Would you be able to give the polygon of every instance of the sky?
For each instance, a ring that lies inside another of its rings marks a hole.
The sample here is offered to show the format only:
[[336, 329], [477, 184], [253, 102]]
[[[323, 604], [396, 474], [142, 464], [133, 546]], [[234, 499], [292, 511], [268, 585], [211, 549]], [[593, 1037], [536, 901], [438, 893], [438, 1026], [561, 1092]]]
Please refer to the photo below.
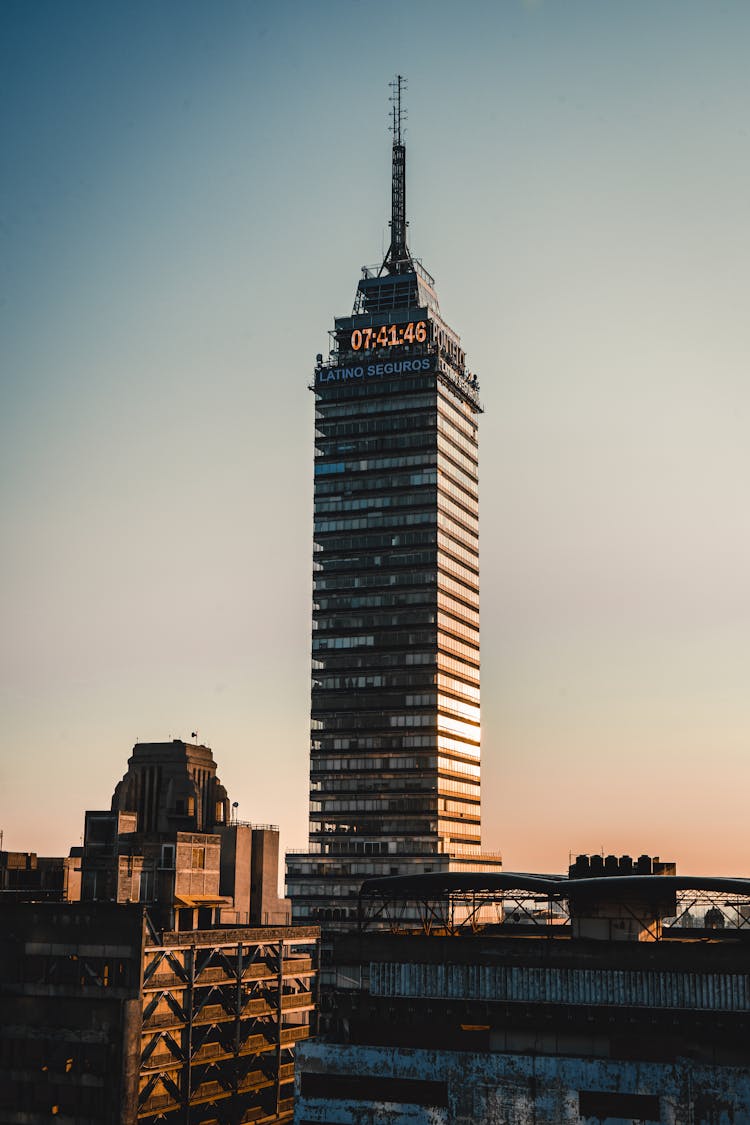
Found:
[[232, 3], [1, 0], [0, 23], [0, 821], [4, 848], [57, 855], [80, 843], [85, 808], [106, 808], [135, 742], [191, 737], [209, 744], [241, 819], [280, 824], [283, 848], [304, 850], [307, 838], [312, 528], [313, 397], [306, 387], [335, 315], [350, 313], [361, 265], [379, 262], [387, 243], [390, 164], [388, 81], [406, 74], [409, 246], [436, 278], [443, 316], [458, 333], [481, 383], [480, 492], [482, 595], [483, 843], [515, 871], [563, 871], [576, 852], [648, 853], [677, 861], [679, 873], [750, 875], [750, 587], [749, 294], [750, 288], [750, 7], [742, 0], [515, 0]]

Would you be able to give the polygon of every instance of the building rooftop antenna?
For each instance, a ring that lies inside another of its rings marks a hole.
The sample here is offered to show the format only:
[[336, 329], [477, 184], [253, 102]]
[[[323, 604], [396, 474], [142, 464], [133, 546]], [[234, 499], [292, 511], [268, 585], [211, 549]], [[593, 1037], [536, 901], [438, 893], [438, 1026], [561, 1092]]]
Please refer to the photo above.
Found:
[[390, 129], [393, 135], [392, 154], [392, 214], [390, 223], [391, 235], [390, 245], [381, 268], [392, 274], [412, 272], [414, 267], [407, 245], [406, 234], [408, 224], [406, 218], [406, 182], [405, 173], [406, 153], [404, 139], [404, 125], [407, 114], [402, 105], [402, 95], [407, 87], [406, 79], [400, 74], [389, 85], [392, 92], [389, 99], [392, 104]]

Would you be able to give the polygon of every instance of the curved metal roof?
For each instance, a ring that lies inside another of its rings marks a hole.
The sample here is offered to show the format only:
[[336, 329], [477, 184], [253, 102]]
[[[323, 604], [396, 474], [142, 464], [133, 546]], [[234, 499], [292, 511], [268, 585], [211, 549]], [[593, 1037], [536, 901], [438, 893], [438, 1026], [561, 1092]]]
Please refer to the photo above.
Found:
[[496, 873], [458, 872], [438, 873], [367, 879], [363, 882], [360, 893], [363, 898], [414, 899], [439, 898], [449, 894], [513, 891], [525, 891], [557, 898], [594, 898], [598, 899], [663, 897], [665, 893], [695, 890], [750, 896], [750, 878], [662, 875], [622, 875], [572, 879], [558, 875], [503, 872]]

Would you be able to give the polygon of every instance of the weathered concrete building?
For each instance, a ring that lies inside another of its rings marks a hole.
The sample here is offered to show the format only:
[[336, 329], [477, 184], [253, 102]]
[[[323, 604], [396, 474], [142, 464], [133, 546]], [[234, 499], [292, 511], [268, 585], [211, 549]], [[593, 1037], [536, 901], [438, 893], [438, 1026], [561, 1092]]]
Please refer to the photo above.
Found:
[[153, 930], [145, 906], [97, 902], [66, 904], [44, 902], [4, 905], [0, 933], [0, 1120], [5, 1125], [44, 1125], [54, 1119], [66, 1125], [188, 1123], [289, 1121], [293, 1112], [293, 1046], [312, 1032], [317, 929], [296, 927], [219, 927], [185, 933]]
[[51, 900], [62, 900], [79, 897], [80, 877], [80, 848], [73, 848], [69, 857], [45, 857], [33, 852], [0, 851], [0, 896], [9, 900], [14, 898], [19, 901], [30, 898], [47, 898]]
[[[750, 1121], [750, 927], [745, 913], [750, 897], [750, 880], [706, 879], [635, 873], [625, 856], [607, 875], [572, 869], [570, 878], [504, 874], [382, 879], [365, 883], [360, 901], [361, 933], [338, 937], [333, 949], [336, 988], [323, 997], [329, 1026], [325, 1039], [304, 1046], [297, 1059], [297, 1122], [345, 1125], [448, 1125], [563, 1125], [582, 1122], [658, 1122], [664, 1125], [747, 1125]], [[402, 921], [417, 912], [423, 921], [421, 932], [407, 932]], [[494, 909], [494, 926], [476, 922]], [[724, 924], [714, 929], [713, 912], [719, 912]], [[391, 932], [367, 929], [373, 922]]]
[[286, 925], [290, 919], [289, 901], [278, 898], [279, 835], [276, 826], [231, 822], [229, 798], [218, 777], [211, 749], [175, 740], [171, 742], [135, 744], [126, 774], [115, 789], [110, 811], [86, 811], [80, 894], [82, 899], [150, 903], [152, 913], [164, 927], [189, 930], [218, 923], [240, 925]]
[[135, 745], [126, 775], [115, 789], [111, 810], [86, 812], [84, 844], [74, 859], [77, 877], [64, 882], [65, 862], [54, 864], [55, 886], [44, 889], [36, 857], [15, 858], [6, 867], [31, 886], [2, 891], [0, 903], [0, 1125], [40, 1125], [54, 1119], [66, 1125], [202, 1124], [289, 1121], [293, 1112], [293, 1048], [314, 1029], [318, 928], [288, 926], [289, 905], [278, 897], [278, 828], [231, 822], [229, 801], [209, 749], [176, 742]]

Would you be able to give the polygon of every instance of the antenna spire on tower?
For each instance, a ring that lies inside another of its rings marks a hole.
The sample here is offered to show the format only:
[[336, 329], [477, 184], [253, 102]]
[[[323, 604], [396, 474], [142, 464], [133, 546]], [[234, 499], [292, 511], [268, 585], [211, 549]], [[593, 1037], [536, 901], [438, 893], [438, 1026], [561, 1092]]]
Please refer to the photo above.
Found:
[[404, 125], [407, 115], [402, 106], [402, 95], [407, 87], [406, 79], [398, 74], [393, 81], [389, 83], [392, 93], [389, 99], [392, 105], [390, 129], [393, 135], [392, 158], [392, 196], [391, 237], [390, 246], [382, 266], [390, 273], [410, 272], [414, 268], [406, 242], [406, 198]]
[[393, 145], [402, 145], [402, 124], [406, 117], [406, 111], [402, 109], [402, 91], [405, 91], [407, 87], [407, 81], [403, 76], [397, 75], [394, 80], [389, 83], [389, 86], [393, 92], [389, 99], [392, 104], [392, 123], [391, 130], [393, 134]]

